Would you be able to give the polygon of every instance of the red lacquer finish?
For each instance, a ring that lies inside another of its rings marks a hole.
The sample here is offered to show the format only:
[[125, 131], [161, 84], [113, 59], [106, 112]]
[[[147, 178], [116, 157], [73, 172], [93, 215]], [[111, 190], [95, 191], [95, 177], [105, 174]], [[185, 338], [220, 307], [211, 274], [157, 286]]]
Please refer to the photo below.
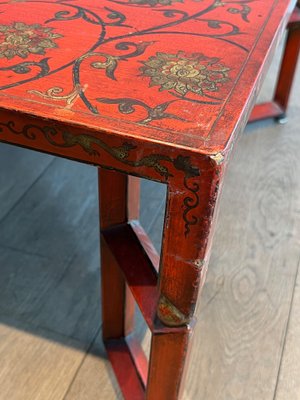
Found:
[[[0, 141], [99, 166], [99, 176], [103, 317], [103, 339], [125, 399], [179, 400], [194, 321], [194, 312], [200, 290], [204, 283], [209, 257], [219, 196], [230, 151], [238, 135], [245, 126], [275, 48], [284, 31], [296, 2], [287, 0], [182, 0], [72, 0], [0, 1]], [[167, 184], [167, 199], [162, 249], [159, 257], [138, 221], [139, 207], [138, 201], [140, 176]], [[297, 25], [294, 13], [289, 26], [290, 31], [276, 96], [276, 103], [255, 109], [258, 116], [267, 113], [273, 116], [285, 111], [294, 70], [287, 60], [295, 60], [299, 42], [299, 30], [290, 28]], [[149, 365], [133, 334], [135, 301], [139, 307], [152, 333]]]
[[76, 0], [70, 3], [59, 0], [12, 2], [0, 2], [1, 41], [5, 43], [0, 50], [0, 107], [42, 117], [71, 125], [83, 127], [120, 136], [156, 141], [167, 144], [188, 147], [197, 151], [215, 153], [225, 150], [244, 108], [258, 83], [256, 79], [262, 68], [271, 46], [275, 45], [295, 2], [286, 0], [244, 1], [240, 2], [212, 0], [178, 2], [171, 0], [166, 4], [160, 0], [108, 0], [98, 3], [93, 0]]

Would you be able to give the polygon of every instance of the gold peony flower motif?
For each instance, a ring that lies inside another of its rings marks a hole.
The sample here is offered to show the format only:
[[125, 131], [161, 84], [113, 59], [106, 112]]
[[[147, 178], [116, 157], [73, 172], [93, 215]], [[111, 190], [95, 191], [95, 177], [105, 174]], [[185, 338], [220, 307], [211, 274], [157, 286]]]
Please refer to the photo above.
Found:
[[173, 90], [184, 97], [189, 92], [202, 96], [207, 92], [214, 92], [218, 91], [220, 86], [229, 79], [228, 74], [229, 68], [220, 63], [220, 59], [208, 57], [201, 53], [194, 53], [189, 56], [180, 50], [177, 54], [170, 54], [157, 52], [156, 56], [152, 56], [146, 61], [141, 63], [145, 64], [140, 68], [142, 75], [150, 77], [150, 87], [155, 86], [160, 86], [159, 90]]
[[35, 54], [44, 55], [46, 50], [50, 48], [56, 48], [57, 46], [54, 40], [55, 39], [63, 37], [61, 34], [53, 33], [53, 28], [48, 27], [44, 27], [39, 24], [28, 25], [22, 22], [15, 22], [9, 25], [0, 24], [0, 58], [4, 58], [11, 59], [17, 56], [24, 59], [28, 57], [30, 53]]

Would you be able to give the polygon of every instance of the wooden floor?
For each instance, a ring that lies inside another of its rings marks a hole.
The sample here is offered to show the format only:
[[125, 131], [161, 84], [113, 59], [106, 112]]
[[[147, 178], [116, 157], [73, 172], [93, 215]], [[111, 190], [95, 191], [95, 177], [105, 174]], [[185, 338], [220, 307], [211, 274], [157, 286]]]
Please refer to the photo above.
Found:
[[[300, 400], [300, 276], [298, 272], [300, 256], [300, 83], [299, 76], [293, 92], [288, 125], [278, 125], [271, 121], [256, 124], [248, 128], [238, 144], [226, 177], [217, 231], [206, 285], [203, 292], [184, 400]], [[122, 399], [101, 343], [101, 330], [97, 211], [96, 168], [0, 144], [0, 400], [107, 400]], [[142, 205], [142, 221], [158, 249], [161, 235], [161, 222], [164, 209], [164, 186], [143, 181]], [[275, 62], [262, 94], [265, 99], [270, 95], [276, 67]], [[150, 335], [139, 321], [138, 333], [146, 348]]]

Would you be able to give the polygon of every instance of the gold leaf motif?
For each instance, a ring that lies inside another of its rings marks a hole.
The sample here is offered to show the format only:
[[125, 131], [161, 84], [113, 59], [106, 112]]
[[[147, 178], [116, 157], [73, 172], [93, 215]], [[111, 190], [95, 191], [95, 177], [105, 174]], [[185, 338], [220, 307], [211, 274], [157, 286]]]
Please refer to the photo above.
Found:
[[67, 105], [67, 106], [71, 106], [75, 101], [78, 97], [81, 91], [82, 91], [83, 93], [85, 88], [81, 88], [80, 85], [75, 85], [75, 86], [71, 92], [67, 94], [63, 95], [63, 88], [59, 87], [53, 87], [47, 90], [45, 93], [37, 90], [30, 90], [28, 93], [34, 94], [46, 99], [49, 99], [57, 101], [65, 101]]

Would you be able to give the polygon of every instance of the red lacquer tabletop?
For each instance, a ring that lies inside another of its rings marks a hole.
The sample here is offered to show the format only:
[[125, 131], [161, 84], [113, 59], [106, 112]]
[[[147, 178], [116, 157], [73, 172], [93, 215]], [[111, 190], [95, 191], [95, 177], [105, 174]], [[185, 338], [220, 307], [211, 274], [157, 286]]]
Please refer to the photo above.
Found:
[[13, 0], [0, 2], [0, 108], [11, 109], [49, 119], [86, 126], [90, 129], [147, 139], [172, 145], [189, 147], [201, 152], [211, 153], [224, 150], [247, 113], [248, 101], [258, 86], [257, 78], [271, 46], [283, 28], [295, 2], [287, 0], [100, 0], [64, 0], [32, 1]]

